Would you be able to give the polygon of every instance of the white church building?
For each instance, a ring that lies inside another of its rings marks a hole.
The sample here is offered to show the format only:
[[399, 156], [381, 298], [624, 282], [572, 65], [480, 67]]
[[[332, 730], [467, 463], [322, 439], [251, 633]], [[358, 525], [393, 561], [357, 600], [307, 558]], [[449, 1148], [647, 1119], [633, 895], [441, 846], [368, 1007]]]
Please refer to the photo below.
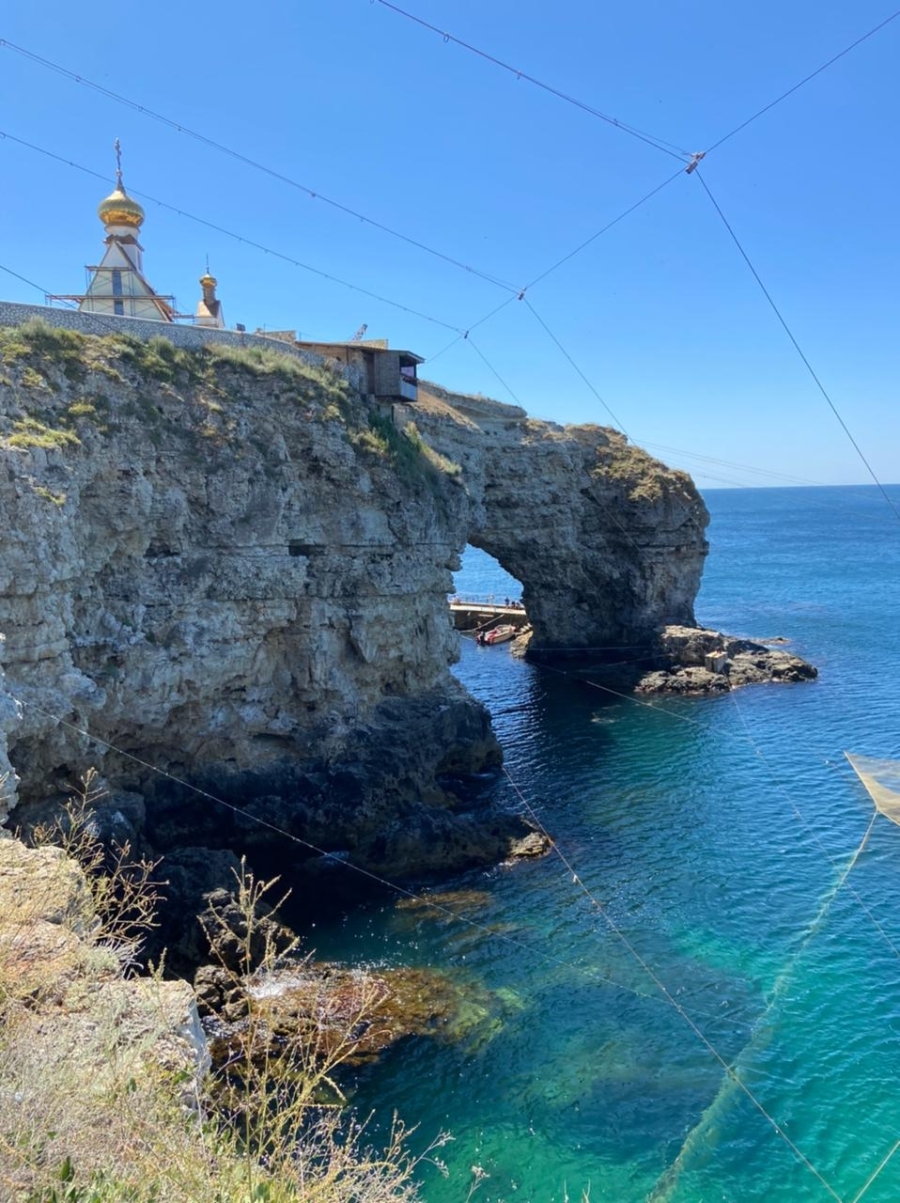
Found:
[[202, 294], [195, 315], [176, 314], [173, 296], [157, 294], [144, 275], [143, 248], [138, 237], [145, 218], [144, 208], [126, 192], [122, 174], [120, 145], [116, 139], [117, 172], [115, 189], [98, 205], [98, 215], [106, 230], [105, 251], [99, 264], [89, 266], [90, 279], [85, 294], [51, 299], [77, 301], [79, 311], [172, 323], [178, 318], [190, 318], [195, 325], [225, 329], [222, 306], [215, 293], [217, 282], [207, 271], [200, 279]]

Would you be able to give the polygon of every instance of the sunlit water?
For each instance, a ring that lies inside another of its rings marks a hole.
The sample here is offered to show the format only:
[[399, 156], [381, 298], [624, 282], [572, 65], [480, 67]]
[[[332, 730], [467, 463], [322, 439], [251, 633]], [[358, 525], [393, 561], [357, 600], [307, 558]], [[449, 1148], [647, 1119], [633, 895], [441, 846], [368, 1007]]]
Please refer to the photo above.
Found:
[[[711, 550], [697, 611], [701, 622], [741, 635], [786, 638], [822, 672], [814, 684], [751, 687], [727, 697], [643, 702], [615, 697], [579, 679], [516, 661], [505, 648], [480, 648], [464, 640], [458, 677], [491, 709], [510, 775], [557, 841], [600, 911], [557, 857], [470, 873], [449, 884], [485, 892], [465, 913], [480, 927], [379, 902], [316, 930], [319, 954], [380, 963], [438, 965], [472, 985], [471, 1016], [461, 1038], [405, 1041], [364, 1074], [353, 1099], [360, 1116], [375, 1111], [370, 1134], [376, 1143], [394, 1113], [419, 1126], [412, 1142], [419, 1149], [441, 1130], [454, 1138], [441, 1152], [448, 1176], [423, 1165], [420, 1178], [427, 1203], [463, 1202], [483, 1170], [474, 1199], [551, 1203], [590, 1188], [591, 1200], [770, 1203], [856, 1198], [900, 1136], [900, 830], [881, 818], [843, 890], [833, 889], [871, 818], [871, 805], [842, 758], [843, 749], [898, 757], [900, 525], [875, 488], [720, 491], [709, 493]], [[517, 596], [516, 586], [482, 553], [469, 552], [456, 583], [461, 592]], [[863, 1195], [863, 1203], [895, 1203], [900, 1196], [900, 1151]], [[738, 1074], [769, 1118], [733, 1082], [684, 1015]], [[507, 782], [492, 786], [520, 806]]]

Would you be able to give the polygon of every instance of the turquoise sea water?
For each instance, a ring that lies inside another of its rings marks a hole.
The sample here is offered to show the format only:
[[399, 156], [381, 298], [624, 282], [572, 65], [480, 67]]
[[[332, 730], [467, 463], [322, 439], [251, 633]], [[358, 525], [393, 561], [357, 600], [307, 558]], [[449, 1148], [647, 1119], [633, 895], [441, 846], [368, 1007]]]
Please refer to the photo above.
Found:
[[[560, 674], [465, 641], [457, 675], [492, 711], [510, 775], [557, 841], [602, 913], [557, 857], [467, 874], [449, 885], [481, 891], [463, 912], [480, 927], [378, 901], [316, 930], [320, 955], [444, 968], [472, 988], [471, 1020], [461, 1039], [406, 1041], [364, 1074], [353, 1099], [375, 1143], [394, 1113], [419, 1126], [412, 1143], [420, 1148], [441, 1129], [454, 1137], [441, 1152], [448, 1174], [422, 1166], [423, 1194], [428, 1203], [466, 1201], [481, 1169], [475, 1200], [551, 1203], [589, 1190], [592, 1201], [794, 1203], [857, 1198], [900, 1137], [900, 830], [881, 818], [843, 889], [834, 890], [871, 817], [871, 804], [843, 760], [843, 750], [900, 757], [899, 523], [874, 487], [710, 491], [712, 548], [697, 609], [700, 622], [736, 634], [784, 638], [821, 669], [814, 684], [750, 687], [731, 696], [636, 703], [590, 686], [590, 673]], [[515, 594], [515, 588], [482, 553], [469, 552], [456, 584], [461, 592]], [[900, 1150], [860, 1198], [866, 1203], [900, 1200]], [[731, 1080], [698, 1031], [737, 1074], [769, 1117]], [[517, 804], [511, 785], [494, 785]]]

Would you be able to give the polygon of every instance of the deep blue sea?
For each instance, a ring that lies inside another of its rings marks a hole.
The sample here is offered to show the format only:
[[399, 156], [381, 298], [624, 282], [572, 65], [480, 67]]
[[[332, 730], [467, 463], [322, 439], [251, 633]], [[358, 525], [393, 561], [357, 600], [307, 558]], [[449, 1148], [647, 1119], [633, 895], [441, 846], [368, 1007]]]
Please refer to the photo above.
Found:
[[[411, 1141], [419, 1149], [441, 1130], [454, 1138], [440, 1153], [447, 1169], [420, 1167], [426, 1203], [558, 1203], [567, 1198], [620, 1203], [803, 1203], [831, 1199], [894, 1203], [900, 1198], [900, 1153], [866, 1186], [900, 1138], [900, 830], [881, 817], [844, 886], [836, 887], [868, 825], [873, 807], [843, 759], [843, 750], [900, 758], [900, 524], [876, 488], [848, 487], [709, 491], [711, 550], [696, 611], [699, 622], [739, 635], [789, 638], [790, 646], [821, 669], [816, 683], [752, 687], [716, 698], [635, 700], [610, 694], [577, 675], [542, 669], [464, 640], [457, 675], [491, 710], [512, 779], [558, 842], [574, 873], [558, 857], [470, 873], [440, 888], [476, 891], [458, 905], [477, 926], [380, 900], [316, 930], [314, 942], [321, 956], [444, 968], [469, 991], [466, 1022], [453, 1039], [407, 1040], [365, 1073], [352, 1100], [375, 1144], [395, 1113], [418, 1128]], [[460, 592], [517, 595], [516, 587], [484, 553], [468, 551], [456, 583]], [[494, 786], [520, 806], [508, 782]]]

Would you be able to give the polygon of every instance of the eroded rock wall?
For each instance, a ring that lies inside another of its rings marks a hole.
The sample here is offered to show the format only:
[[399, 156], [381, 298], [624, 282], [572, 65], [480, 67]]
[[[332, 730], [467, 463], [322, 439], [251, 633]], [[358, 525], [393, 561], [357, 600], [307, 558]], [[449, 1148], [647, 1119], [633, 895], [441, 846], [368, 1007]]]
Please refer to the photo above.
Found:
[[17, 801], [17, 777], [8, 756], [8, 734], [16, 728], [21, 717], [21, 708], [7, 690], [3, 662], [5, 647], [5, 638], [0, 632], [0, 827], [4, 824]]

